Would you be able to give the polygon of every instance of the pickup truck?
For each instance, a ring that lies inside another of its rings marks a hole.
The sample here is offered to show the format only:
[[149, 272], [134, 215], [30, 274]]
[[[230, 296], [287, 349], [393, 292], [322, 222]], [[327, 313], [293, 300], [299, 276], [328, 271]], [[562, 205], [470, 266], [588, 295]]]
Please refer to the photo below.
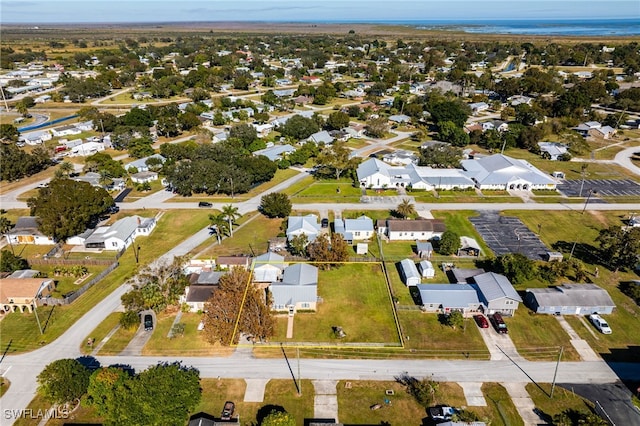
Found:
[[589, 319], [593, 324], [601, 333], [606, 334], [612, 334], [612, 331], [608, 324], [600, 315], [596, 314], [591, 314], [590, 316], [589, 314]]

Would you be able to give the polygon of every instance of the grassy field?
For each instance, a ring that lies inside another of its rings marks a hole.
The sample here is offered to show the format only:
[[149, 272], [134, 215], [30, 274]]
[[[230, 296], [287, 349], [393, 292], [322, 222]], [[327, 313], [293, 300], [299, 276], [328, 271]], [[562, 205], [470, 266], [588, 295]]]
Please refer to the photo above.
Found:
[[[98, 353], [100, 356], [116, 355], [120, 354], [127, 346], [135, 335], [138, 329], [137, 327], [129, 329], [121, 327], [116, 330], [116, 331], [102, 347]], [[96, 338], [96, 344], [100, 343]]]
[[[113, 271], [70, 305], [64, 306], [48, 306], [38, 308], [38, 314], [43, 326], [44, 334], [40, 335], [35, 315], [26, 313], [14, 313], [6, 315], [0, 323], [0, 334], [4, 341], [11, 341], [11, 346], [8, 353], [13, 353], [33, 350], [56, 339], [84, 314], [125, 281], [132, 276], [137, 266], [131, 248], [119, 260], [120, 266]], [[205, 212], [195, 211], [174, 210], [166, 213], [161, 219], [153, 233], [148, 237], [140, 237], [139, 241], [142, 248], [140, 252], [140, 264], [145, 264], [155, 259], [184, 240], [188, 236], [205, 227], [207, 222], [207, 216]]]
[[226, 356], [232, 354], [233, 348], [224, 348], [207, 343], [197, 328], [202, 318], [202, 314], [192, 313], [183, 313], [179, 322], [185, 324], [185, 330], [184, 335], [176, 336], [170, 339], [167, 336], [171, 328], [176, 315], [175, 313], [160, 313], [158, 317], [157, 325], [153, 331], [151, 338], [144, 347], [143, 351], [143, 355], [184, 356]]
[[[376, 263], [352, 263], [324, 271], [320, 271], [318, 281], [318, 296], [324, 300], [318, 304], [316, 313], [300, 313], [295, 315], [294, 322], [293, 339], [286, 339], [286, 327], [287, 317], [277, 317], [276, 335], [273, 340], [285, 342], [326, 342], [330, 345], [345, 345], [358, 342], [372, 342], [396, 345], [400, 344], [386, 283], [380, 265]], [[332, 326], [341, 326], [346, 334], [345, 338], [337, 340], [332, 333]], [[352, 277], [359, 277], [355, 281]]]
[[[492, 425], [517, 426], [524, 426], [524, 423], [506, 390], [503, 386], [497, 383], [483, 383], [482, 389], [487, 405], [487, 409], [491, 410], [491, 415], [489, 416]], [[475, 411], [476, 407], [472, 410]]]
[[86, 343], [88, 339], [94, 339], [94, 347], [101, 343], [101, 342], [113, 329], [119, 325], [121, 313], [115, 312], [108, 315], [103, 322], [98, 325], [84, 340], [80, 348], [83, 353], [89, 354], [93, 351], [93, 347], [88, 346]]
[[522, 305], [513, 317], [506, 318], [505, 321], [509, 328], [509, 335], [518, 349], [519, 354], [532, 361], [553, 361], [558, 359], [559, 349], [562, 345], [564, 349], [562, 361], [579, 361], [580, 357], [570, 342], [570, 338], [567, 333], [563, 330], [556, 319], [551, 315], [538, 315]]
[[581, 397], [561, 387], [555, 387], [553, 399], [549, 398], [551, 388], [551, 384], [547, 383], [537, 384], [541, 387], [539, 387], [532, 383], [526, 384], [526, 389], [533, 401], [537, 409], [542, 412], [544, 417], [550, 418], [557, 414], [569, 409], [573, 409], [582, 412], [591, 412], [590, 403]]
[[334, 203], [357, 202], [360, 200], [361, 192], [360, 188], [354, 187], [352, 181], [348, 179], [341, 179], [337, 181], [333, 180], [329, 181], [319, 181], [304, 179], [296, 185], [292, 185], [287, 192], [291, 194], [291, 201], [294, 203], [321, 203], [319, 202]]
[[198, 258], [205, 259], [220, 256], [230, 255], [253, 252], [257, 255], [266, 251], [268, 247], [268, 240], [275, 237], [281, 232], [280, 227], [284, 219], [270, 219], [258, 213], [254, 213], [246, 220], [247, 224], [234, 232], [233, 238], [225, 238], [219, 246], [214, 236], [193, 251]]

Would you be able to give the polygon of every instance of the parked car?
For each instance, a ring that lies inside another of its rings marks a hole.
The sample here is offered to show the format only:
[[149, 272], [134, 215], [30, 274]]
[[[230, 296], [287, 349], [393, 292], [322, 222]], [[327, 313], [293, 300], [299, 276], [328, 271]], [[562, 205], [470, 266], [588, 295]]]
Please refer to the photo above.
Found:
[[604, 334], [612, 334], [612, 331], [608, 324], [600, 315], [596, 314], [591, 314], [590, 316], [589, 314], [589, 319], [600, 332]]
[[507, 334], [508, 332], [507, 326], [502, 317], [500, 313], [494, 313], [490, 318], [492, 324], [497, 332], [501, 334]]
[[488, 321], [484, 315], [478, 314], [479, 315], [474, 315], [474, 319], [479, 328], [487, 328], [490, 326], [489, 325]]
[[230, 401], [226, 401], [223, 408], [221, 415], [221, 420], [231, 420], [231, 418], [233, 414], [235, 409], [235, 405], [234, 402]]
[[443, 421], [451, 420], [453, 415], [456, 414], [457, 410], [455, 408], [447, 406], [437, 406], [435, 407], [430, 407], [428, 410], [430, 417], [434, 420], [445, 420]]
[[198, 203], [198, 207], [207, 208], [212, 207], [212, 203], [208, 202], [207, 202], [202, 201]]
[[153, 330], [153, 319], [151, 314], [145, 314], [144, 319], [144, 325], [145, 331], [149, 331]]
[[324, 228], [328, 228], [329, 226], [329, 222], [328, 218], [323, 218], [321, 221], [321, 227]]

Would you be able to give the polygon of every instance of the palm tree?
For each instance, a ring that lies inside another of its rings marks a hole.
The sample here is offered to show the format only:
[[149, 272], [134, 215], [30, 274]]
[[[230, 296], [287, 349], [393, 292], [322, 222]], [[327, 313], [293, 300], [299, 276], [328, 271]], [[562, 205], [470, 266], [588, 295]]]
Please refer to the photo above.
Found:
[[221, 242], [221, 237], [227, 232], [228, 228], [227, 220], [223, 212], [218, 214], [210, 214], [209, 219], [211, 227], [215, 229], [219, 245]]
[[416, 214], [416, 210], [414, 205], [411, 203], [409, 199], [403, 199], [401, 203], [396, 207], [396, 211], [402, 218], [406, 218], [408, 217]]
[[238, 208], [233, 206], [230, 204], [222, 207], [222, 216], [228, 220], [228, 228], [232, 237], [233, 235], [233, 223], [241, 216], [238, 211]]
[[58, 170], [62, 173], [67, 176], [73, 172], [74, 168], [73, 164], [68, 161], [63, 161], [59, 166]]

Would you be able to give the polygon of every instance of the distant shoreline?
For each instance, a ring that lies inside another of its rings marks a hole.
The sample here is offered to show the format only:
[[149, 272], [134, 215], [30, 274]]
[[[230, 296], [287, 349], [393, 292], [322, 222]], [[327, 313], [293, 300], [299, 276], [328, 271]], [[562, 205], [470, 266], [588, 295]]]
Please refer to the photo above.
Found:
[[3, 23], [1, 32], [5, 34], [18, 34], [29, 35], [50, 30], [60, 30], [71, 33], [83, 30], [111, 31], [116, 30], [133, 33], [177, 31], [193, 32], [250, 33], [271, 33], [346, 34], [352, 31], [362, 35], [377, 35], [381, 36], [400, 35], [423, 37], [431, 37], [438, 36], [447, 38], [451, 36], [493, 38], [510, 38], [527, 37], [533, 39], [576, 39], [585, 40], [603, 37], [610, 39], [622, 39], [640, 36], [640, 21], [633, 18], [624, 19], [590, 20], [581, 19], [571, 20], [460, 20], [454, 21], [450, 20], [430, 21], [426, 20], [365, 22], [235, 22], [228, 21], [208, 22], [154, 22], [130, 23]]

